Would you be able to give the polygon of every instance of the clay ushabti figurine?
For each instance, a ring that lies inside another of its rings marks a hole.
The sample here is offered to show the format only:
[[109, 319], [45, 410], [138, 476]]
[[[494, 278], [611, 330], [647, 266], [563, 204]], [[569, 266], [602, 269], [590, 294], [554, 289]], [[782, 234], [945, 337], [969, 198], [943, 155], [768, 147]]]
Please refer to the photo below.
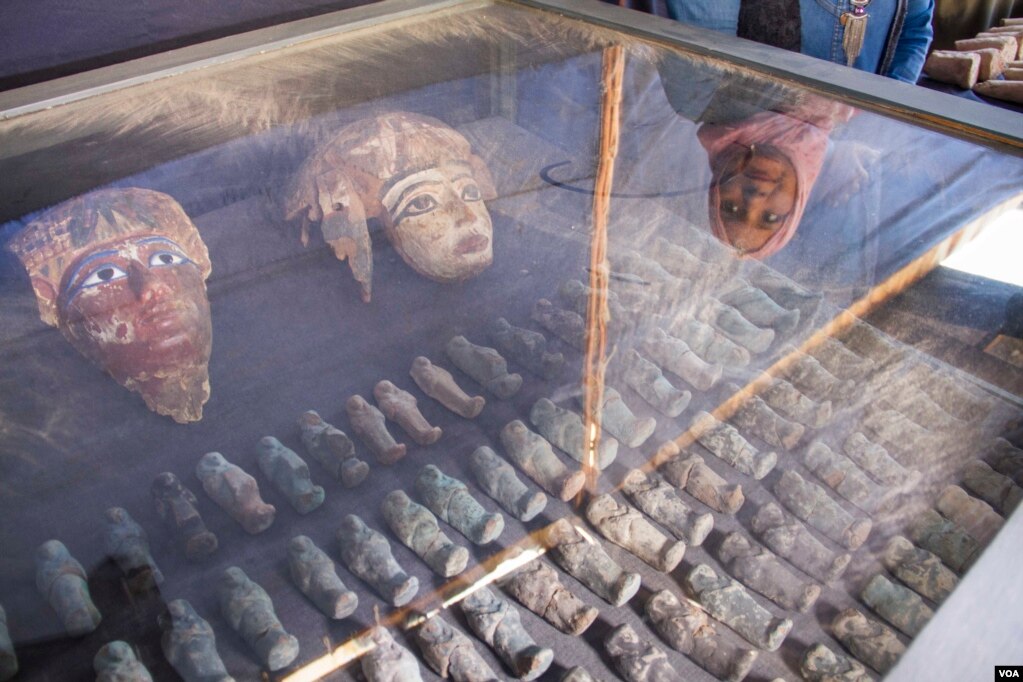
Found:
[[367, 638], [371, 645], [360, 659], [362, 672], [368, 682], [422, 682], [418, 661], [412, 652], [395, 641], [388, 630], [382, 626], [376, 625], [370, 629]]
[[[729, 420], [739, 428], [749, 431], [772, 446], [779, 447], [789, 450], [793, 449], [802, 437], [806, 428], [801, 424], [786, 419], [778, 414], [762, 399], [756, 395], [750, 395], [744, 399], [741, 405]], [[741, 389], [737, 384], [728, 384], [726, 388], [730, 394], [737, 394]]]
[[847, 347], [859, 355], [873, 360], [880, 365], [893, 365], [899, 362], [906, 354], [905, 350], [874, 327], [865, 323], [855, 323], [845, 331], [842, 341]]
[[869, 535], [872, 525], [870, 519], [856, 519], [827, 495], [823, 488], [802, 478], [796, 471], [788, 470], [774, 483], [773, 490], [779, 501], [798, 518], [806, 522], [834, 541], [851, 550], [860, 547]]
[[594, 538], [586, 538], [566, 519], [562, 518], [545, 528], [545, 543], [549, 550], [551, 556], [560, 567], [599, 596], [615, 606], [620, 606], [628, 601], [638, 592], [642, 580], [638, 574], [627, 572], [610, 557]]
[[398, 443], [389, 432], [386, 426], [384, 414], [378, 409], [357, 394], [350, 397], [346, 403], [346, 411], [354, 432], [359, 438], [375, 455], [380, 463], [387, 465], [394, 464], [406, 455], [406, 447], [404, 443]]
[[6, 682], [15, 676], [19, 670], [19, 666], [17, 658], [9, 632], [6, 614], [3, 608], [0, 606], [0, 681]]
[[951, 569], [961, 574], [974, 562], [980, 550], [977, 541], [960, 527], [933, 510], [924, 510], [909, 528], [909, 536], [914, 544], [935, 554]]
[[512, 420], [502, 430], [500, 436], [502, 444], [512, 460], [534, 481], [548, 493], [564, 501], [571, 499], [579, 493], [585, 483], [585, 474], [581, 470], [570, 471], [555, 454], [549, 442], [541, 436], [533, 432], [520, 420]]
[[890, 500], [893, 491], [886, 490], [866, 477], [850, 458], [834, 451], [821, 441], [814, 441], [802, 454], [802, 461], [818, 478], [842, 497], [869, 514], [873, 514]]
[[728, 514], [735, 514], [741, 507], [745, 500], [741, 485], [730, 483], [708, 467], [701, 456], [691, 455], [685, 459], [680, 456], [666, 462], [660, 470], [665, 479], [674, 486], [685, 490], [691, 495], [716, 511]]
[[418, 579], [407, 574], [394, 558], [389, 544], [385, 537], [365, 524], [361, 518], [350, 513], [344, 517], [337, 531], [336, 536], [341, 548], [341, 558], [352, 573], [370, 585], [381, 597], [394, 606], [403, 606], [412, 600], [418, 590]]
[[654, 328], [643, 341], [643, 351], [657, 364], [681, 378], [698, 390], [707, 391], [720, 379], [723, 369], [721, 365], [708, 363], [703, 360], [683, 341], [669, 335], [659, 328]]
[[652, 628], [674, 649], [684, 654], [717, 678], [729, 682], [741, 682], [749, 672], [757, 657], [757, 651], [735, 646], [718, 635], [712, 620], [702, 608], [688, 599], [681, 600], [668, 590], [662, 590], [653, 594], [645, 605], [645, 612]]
[[727, 535], [718, 550], [718, 557], [731, 575], [743, 584], [766, 597], [784, 609], [804, 613], [815, 603], [821, 591], [819, 586], [796, 576], [778, 560], [772, 552], [755, 544], [741, 533], [733, 531]]
[[628, 682], [678, 682], [682, 678], [672, 666], [665, 653], [638, 634], [629, 624], [622, 624], [610, 632], [604, 642], [605, 650], [611, 658], [618, 673]]
[[144, 531], [132, 518], [124, 508], [113, 507], [106, 510], [105, 548], [107, 555], [111, 557], [125, 575], [129, 588], [135, 592], [152, 589], [163, 581], [163, 575], [157, 566], [150, 552], [148, 541]]
[[926, 429], [946, 433], [959, 432], [965, 425], [962, 421], [949, 414], [938, 405], [929, 395], [913, 385], [902, 385], [879, 396], [878, 406], [896, 410]]
[[470, 343], [463, 335], [450, 338], [445, 350], [449, 358], [458, 368], [478, 382], [500, 399], [507, 399], [515, 395], [522, 386], [522, 376], [508, 372], [506, 361], [495, 349]]
[[178, 674], [187, 682], [234, 682], [234, 678], [229, 675], [216, 649], [216, 640], [214, 632], [209, 623], [198, 615], [189, 602], [183, 599], [177, 599], [168, 603], [166, 612], [160, 615], [158, 621], [162, 632], [161, 643], [164, 656]]
[[891, 629], [876, 621], [869, 619], [856, 609], [850, 608], [838, 614], [832, 622], [831, 628], [834, 635], [857, 659], [881, 674], [887, 673], [905, 651], [905, 647]]
[[465, 570], [470, 555], [466, 549], [455, 544], [440, 530], [436, 517], [425, 507], [414, 502], [401, 490], [394, 490], [385, 497], [381, 506], [383, 515], [389, 526], [401, 542], [423, 560], [434, 572], [443, 577], [451, 577]]
[[923, 452], [941, 451], [945, 444], [943, 438], [917, 424], [898, 411], [868, 406], [867, 411], [862, 420], [861, 425], [869, 433], [886, 444], [899, 462], [906, 466], [924, 465]]
[[872, 610], [909, 637], [915, 637], [933, 617], [933, 612], [915, 592], [903, 586], [893, 583], [882, 574], [876, 574], [861, 591], [861, 598]]
[[697, 514], [677, 495], [674, 488], [655, 474], [647, 475], [638, 469], [632, 469], [626, 476], [622, 484], [622, 491], [636, 507], [670, 532], [677, 538], [692, 546], [701, 545], [713, 527], [713, 515], [709, 513]]
[[948, 413], [962, 420], [972, 421], [986, 415], [990, 409], [990, 404], [987, 398], [977, 396], [963, 388], [963, 382], [955, 378], [950, 372], [934, 369], [926, 365], [919, 364], [910, 369], [905, 378], [927, 393]]
[[748, 641], [758, 647], [770, 651], [776, 651], [793, 626], [792, 620], [776, 618], [753, 599], [742, 585], [726, 576], [720, 576], [707, 564], [699, 564], [689, 571], [685, 579], [687, 588], [710, 614], [730, 627]]
[[388, 380], [381, 380], [374, 388], [374, 397], [385, 417], [399, 424], [405, 432], [421, 445], [429, 445], [436, 442], [442, 436], [442, 428], [430, 425], [418, 408], [416, 398], [410, 393], [399, 388]]
[[684, 411], [691, 401], [692, 394], [688, 391], [677, 389], [666, 379], [658, 366], [644, 358], [636, 350], [630, 349], [625, 354], [625, 368], [622, 375], [625, 382], [649, 404], [667, 417], [676, 417]]
[[720, 301], [735, 308], [742, 316], [755, 325], [774, 329], [777, 335], [782, 338], [786, 338], [794, 332], [800, 321], [800, 311], [796, 309], [790, 309], [782, 307], [766, 294], [762, 289], [747, 284], [743, 284], [719, 296]]
[[458, 386], [450, 372], [439, 366], [435, 365], [427, 358], [423, 356], [415, 358], [410, 370], [410, 375], [424, 393], [436, 400], [449, 410], [467, 419], [472, 419], [479, 415], [486, 403], [484, 396], [469, 396]]
[[[580, 463], [585, 463], [587, 452], [586, 428], [581, 417], [576, 413], [558, 406], [546, 398], [539, 398], [530, 410], [530, 421], [544, 438]], [[610, 435], [600, 439], [596, 453], [596, 468], [603, 470], [617, 457], [618, 441]]]
[[59, 328], [66, 340], [79, 352], [129, 390], [140, 394], [149, 409], [183, 424], [199, 420], [210, 393], [208, 366], [212, 344], [212, 327], [206, 284], [212, 268], [207, 250], [195, 225], [171, 196], [147, 189], [119, 188], [92, 191], [48, 210], [15, 234], [7, 245], [25, 267], [36, 296], [42, 322]]
[[860, 382], [868, 378], [875, 370], [874, 363], [870, 360], [860, 356], [848, 348], [839, 340], [829, 337], [824, 337], [808, 349], [808, 353], [818, 361], [829, 373], [842, 380], [852, 380]]
[[773, 342], [776, 335], [774, 330], [770, 328], [762, 328], [746, 319], [737, 309], [710, 297], [698, 312], [698, 317], [712, 325], [723, 334], [752, 353], [761, 353], [767, 350]]
[[325, 497], [325, 490], [320, 486], [313, 485], [308, 465], [297, 453], [286, 447], [274, 437], [266, 436], [260, 440], [257, 446], [257, 458], [260, 469], [271, 481], [280, 493], [286, 497], [293, 508], [300, 514], [307, 514], [321, 505]]
[[218, 547], [217, 537], [208, 530], [196, 506], [197, 500], [194, 494], [182, 484], [174, 473], [164, 472], [155, 477], [150, 489], [156, 508], [157, 514], [167, 525], [172, 527], [177, 539], [189, 559], [195, 560], [213, 553]]
[[138, 660], [132, 647], [124, 641], [115, 640], [101, 647], [93, 659], [93, 666], [97, 676], [97, 682], [152, 682], [152, 676], [146, 667]]
[[808, 320], [812, 318], [818, 307], [823, 295], [817, 293], [812, 293], [801, 287], [791, 280], [772, 269], [767, 267], [762, 267], [751, 273], [750, 280], [752, 284], [758, 287], [783, 308], [800, 310], [802, 320]]
[[918, 471], [905, 469], [900, 463], [890, 456], [884, 447], [872, 442], [863, 434], [859, 432], [853, 432], [843, 443], [843, 450], [849, 458], [882, 485], [899, 488], [900, 490], [907, 491], [914, 487], [921, 477]]
[[487, 446], [481, 446], [474, 451], [470, 457], [470, 468], [479, 486], [507, 512], [519, 520], [525, 522], [534, 519], [546, 506], [547, 498], [544, 493], [531, 491], [517, 476], [512, 466], [499, 456], [494, 450]]
[[505, 318], [498, 318], [491, 327], [490, 336], [496, 346], [507, 355], [534, 374], [542, 378], [553, 378], [564, 365], [564, 356], [560, 353], [547, 352], [547, 340], [541, 333], [511, 325]]
[[961, 527], [982, 546], [986, 546], [994, 537], [1004, 524], [1004, 519], [988, 504], [971, 496], [958, 486], [947, 486], [938, 497], [935, 507], [943, 516]]
[[448, 623], [438, 614], [427, 619], [412, 632], [427, 664], [443, 679], [451, 678], [455, 682], [499, 682], [499, 678], [476, 650], [470, 639]]
[[621, 504], [608, 493], [591, 498], [586, 510], [586, 517], [595, 528], [608, 540], [622, 547], [658, 570], [664, 572], [670, 572], [680, 563], [686, 548], [685, 542], [670, 539], [646, 520], [638, 510], [626, 504]]
[[821, 643], [817, 643], [807, 648], [800, 661], [800, 671], [803, 678], [807, 682], [873, 682], [873, 678], [858, 661], [836, 653]]
[[555, 306], [549, 300], [541, 298], [537, 301], [532, 310], [531, 315], [532, 319], [570, 345], [580, 351], [584, 351], [586, 346], [586, 323], [583, 317], [572, 311], [562, 309]]
[[1008, 517], [1023, 499], [1023, 489], [1013, 483], [1009, 477], [997, 472], [981, 460], [973, 460], [967, 464], [963, 472], [963, 485], [970, 491], [991, 505], [1004, 516]]
[[993, 469], [1011, 478], [1019, 485], [1023, 485], [1023, 450], [1017, 448], [1005, 438], [995, 438], [992, 443], [990, 449], [990, 459]]
[[769, 503], [760, 507], [751, 521], [752, 530], [762, 542], [776, 554], [787, 560], [800, 570], [825, 583], [829, 583], [840, 577], [847, 567], [851, 558], [849, 554], [834, 554], [819, 541], [799, 522], [786, 516], [776, 503]]
[[926, 550], [916, 547], [907, 539], [901, 536], [893, 536], [886, 546], [881, 556], [881, 560], [885, 567], [901, 581], [916, 592], [938, 604], [944, 601], [958, 583], [958, 577], [943, 564], [936, 555]]
[[[595, 295], [592, 288], [578, 280], [567, 280], [560, 285], [558, 292], [560, 297], [568, 309], [584, 317], [586, 316], [590, 299]], [[613, 291], [606, 291], [609, 314], [609, 322], [613, 324], [620, 321], [624, 321], [627, 313], [620, 303], [618, 295]]]
[[200, 480], [206, 493], [250, 534], [257, 534], [267, 529], [273, 523], [276, 511], [275, 507], [264, 502], [260, 495], [256, 480], [238, 466], [227, 461], [220, 453], [210, 452], [202, 457], [196, 467], [196, 474]]
[[344, 487], [349, 488], [356, 486], [364, 480], [369, 473], [369, 464], [356, 457], [354, 445], [349, 437], [345, 433], [323, 420], [317, 412], [308, 410], [298, 420], [302, 440], [308, 453], [328, 470], [335, 480], [340, 481]]
[[436, 465], [427, 465], [420, 471], [415, 483], [416, 490], [428, 508], [441, 519], [453, 527], [475, 544], [484, 545], [496, 540], [504, 529], [503, 515], [496, 513], [489, 513], [475, 500], [464, 483], [446, 475]]
[[57, 540], [49, 540], [38, 548], [35, 555], [36, 581], [37, 589], [60, 619], [68, 635], [75, 637], [90, 633], [98, 627], [102, 617], [91, 598], [87, 582], [87, 575], [81, 564], [72, 557], [64, 544]]
[[767, 387], [760, 393], [760, 397], [774, 410], [787, 418], [812, 428], [820, 428], [830, 420], [832, 413], [832, 405], [830, 400], [825, 400], [818, 403], [806, 396], [790, 383], [784, 379], [774, 378]]
[[708, 263], [674, 241], [659, 237], [655, 240], [655, 245], [652, 253], [655, 259], [669, 272], [676, 277], [697, 281], [716, 276], [724, 278], [734, 271], [735, 266], [731, 263]]
[[644, 256], [632, 250], [626, 249], [620, 249], [614, 254], [611, 266], [614, 272], [630, 274], [651, 284], [662, 283], [679, 283], [679, 278], [672, 274], [656, 260]]
[[487, 587], [481, 587], [465, 597], [460, 604], [470, 629], [497, 654], [518, 679], [533, 680], [543, 674], [553, 661], [553, 651], [538, 645], [521, 624], [519, 613], [511, 603], [499, 597]]
[[579, 636], [592, 624], [599, 614], [597, 609], [586, 605], [561, 583], [557, 571], [540, 559], [536, 559], [501, 582], [502, 586], [511, 596], [528, 609], [543, 618], [557, 629], [567, 634]]
[[[656, 427], [656, 420], [652, 418], [638, 418], [626, 404], [617, 390], [609, 386], [605, 386], [602, 394], [601, 426], [615, 438], [632, 448], [640, 447], [653, 433]], [[579, 402], [583, 402], [580, 395]]]
[[856, 383], [851, 380], [846, 381], [834, 376], [814, 357], [803, 353], [790, 346], [786, 346], [781, 350], [784, 356], [791, 359], [785, 370], [787, 380], [810, 398], [818, 402], [829, 400], [833, 402], [842, 401], [848, 402], [855, 393]]
[[759, 480], [765, 477], [774, 467], [777, 461], [777, 455], [773, 452], [760, 452], [741, 435], [733, 426], [717, 420], [713, 415], [701, 411], [695, 415], [692, 427], [696, 435], [697, 441], [715, 455], [739, 471]]
[[294, 661], [300, 651], [297, 639], [286, 632], [277, 617], [271, 599], [265, 590], [252, 580], [238, 566], [231, 566], [223, 572], [219, 587], [219, 599], [222, 616], [241, 637], [256, 655], [262, 665], [273, 671], [280, 670]]
[[334, 564], [330, 557], [307, 536], [299, 535], [291, 539], [288, 545], [288, 562], [290, 576], [298, 588], [319, 610], [330, 618], [338, 620], [348, 617], [355, 611], [358, 605], [358, 595], [346, 587], [337, 574]]
[[579, 666], [576, 666], [566, 671], [564, 675], [560, 678], [559, 682], [599, 682], [594, 678], [585, 669]]
[[668, 329], [671, 335], [686, 343], [690, 349], [707, 363], [718, 364], [727, 367], [744, 367], [748, 365], [751, 359], [749, 351], [719, 332], [709, 324], [694, 318], [685, 318], [671, 324]]

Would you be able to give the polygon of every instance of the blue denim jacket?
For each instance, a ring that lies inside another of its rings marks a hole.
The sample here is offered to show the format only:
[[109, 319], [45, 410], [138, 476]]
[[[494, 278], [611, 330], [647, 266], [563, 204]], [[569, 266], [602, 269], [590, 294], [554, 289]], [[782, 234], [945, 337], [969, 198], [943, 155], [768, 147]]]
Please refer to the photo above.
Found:
[[[869, 17], [863, 49], [854, 64], [855, 68], [914, 83], [920, 75], [933, 34], [931, 23], [935, 0], [872, 0], [867, 9]], [[852, 9], [849, 0], [800, 0], [802, 53], [844, 65], [847, 61], [842, 45], [844, 28], [839, 17]], [[740, 0], [666, 0], [669, 16], [680, 21], [735, 35]]]

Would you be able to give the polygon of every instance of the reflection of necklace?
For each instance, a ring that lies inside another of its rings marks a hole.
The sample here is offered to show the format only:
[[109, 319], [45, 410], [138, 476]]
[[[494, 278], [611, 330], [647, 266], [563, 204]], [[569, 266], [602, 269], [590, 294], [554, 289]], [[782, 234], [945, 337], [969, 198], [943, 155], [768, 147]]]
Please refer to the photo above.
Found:
[[840, 21], [844, 27], [843, 38], [843, 46], [847, 59], [847, 66], [851, 67], [862, 50], [869, 16], [865, 8], [870, 4], [871, 0], [850, 0], [852, 11], [841, 14]]

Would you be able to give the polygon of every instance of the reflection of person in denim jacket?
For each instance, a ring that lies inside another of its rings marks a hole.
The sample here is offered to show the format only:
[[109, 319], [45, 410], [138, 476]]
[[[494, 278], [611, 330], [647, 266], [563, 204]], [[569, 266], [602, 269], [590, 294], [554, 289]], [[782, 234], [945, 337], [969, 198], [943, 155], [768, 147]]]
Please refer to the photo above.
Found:
[[[853, 67], [912, 83], [919, 78], [933, 34], [931, 23], [935, 0], [872, 0], [866, 8], [869, 16], [863, 48]], [[840, 18], [842, 14], [851, 10], [850, 0], [799, 0], [801, 24], [801, 50], [804, 54], [845, 65], [846, 56], [842, 46], [843, 28]], [[735, 35], [737, 28], [740, 0], [665, 0], [670, 17], [680, 21]]]

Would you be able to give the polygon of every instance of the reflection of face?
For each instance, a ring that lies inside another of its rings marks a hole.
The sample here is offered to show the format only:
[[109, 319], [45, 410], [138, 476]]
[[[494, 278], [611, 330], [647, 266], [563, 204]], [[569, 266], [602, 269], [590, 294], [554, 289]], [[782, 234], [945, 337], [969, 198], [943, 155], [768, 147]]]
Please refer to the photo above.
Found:
[[163, 377], [177, 368], [205, 364], [209, 358], [211, 343], [211, 320], [203, 276], [199, 268], [176, 243], [163, 236], [133, 236], [100, 244], [76, 259], [66, 271], [57, 303], [60, 328], [78, 350], [100, 365], [120, 381], [127, 379], [144, 380]]
[[422, 275], [443, 282], [459, 281], [475, 276], [490, 265], [493, 257], [492, 242], [493, 233], [491, 221], [482, 197], [482, 191], [474, 178], [469, 164], [461, 162], [447, 162], [435, 168], [414, 172], [392, 181], [381, 199], [389, 218], [388, 236], [405, 262]]
[[718, 186], [718, 212], [730, 245], [742, 252], [747, 252], [759, 250], [775, 232], [780, 229], [795, 208], [797, 192], [797, 182], [795, 169], [786, 157], [775, 149], [758, 147], [746, 154], [739, 154], [726, 162]]

